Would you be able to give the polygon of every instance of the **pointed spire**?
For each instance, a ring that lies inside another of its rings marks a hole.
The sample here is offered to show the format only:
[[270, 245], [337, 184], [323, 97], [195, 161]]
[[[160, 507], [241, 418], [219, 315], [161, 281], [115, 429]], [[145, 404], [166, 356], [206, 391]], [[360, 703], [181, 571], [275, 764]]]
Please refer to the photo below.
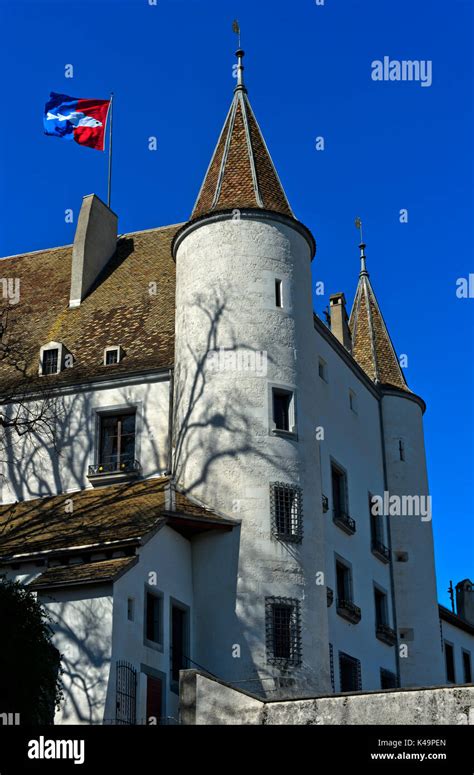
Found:
[[349, 322], [352, 340], [352, 355], [367, 374], [374, 382], [395, 387], [410, 392], [406, 382], [393, 345], [371, 284], [366, 266], [365, 243], [361, 242], [359, 246], [361, 267], [358, 284]]
[[240, 47], [236, 53], [237, 59], [236, 72], [237, 82], [232, 103], [196, 201], [191, 217], [193, 219], [216, 211], [251, 208], [270, 210], [292, 217], [294, 216], [274, 166], [260, 129], [249, 102], [243, 76], [243, 62], [244, 53]]

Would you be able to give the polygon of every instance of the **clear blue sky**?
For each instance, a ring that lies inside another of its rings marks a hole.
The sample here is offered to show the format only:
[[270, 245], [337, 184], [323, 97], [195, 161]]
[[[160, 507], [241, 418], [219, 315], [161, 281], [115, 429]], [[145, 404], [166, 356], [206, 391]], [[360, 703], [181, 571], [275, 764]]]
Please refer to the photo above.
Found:
[[[72, 208], [77, 218], [82, 196], [94, 192], [105, 199], [107, 154], [42, 135], [42, 109], [51, 90], [83, 98], [105, 98], [115, 91], [113, 208], [118, 212], [120, 233], [180, 222], [188, 217], [232, 97], [235, 41], [230, 22], [237, 15], [241, 24], [249, 96], [296, 215], [311, 228], [318, 242], [313, 279], [325, 281], [326, 297], [314, 299], [318, 313], [327, 305], [330, 293], [343, 290], [351, 304], [358, 276], [358, 236], [353, 223], [355, 215], [363, 217], [369, 272], [398, 353], [408, 354], [408, 384], [428, 402], [425, 423], [440, 600], [447, 604], [447, 584], [473, 574], [473, 321], [474, 299], [456, 299], [455, 280], [474, 272], [473, 229], [472, 1], [468, 0], [328, 0], [320, 7], [312, 0], [158, 0], [154, 7], [145, 0], [57, 0], [53, 2], [0, 0], [0, 68], [3, 75], [4, 117], [0, 125], [0, 256], [71, 243], [75, 226], [64, 222], [64, 210]], [[433, 61], [433, 84], [372, 82], [371, 61], [384, 58]], [[316, 136], [325, 137], [325, 152], [314, 150]], [[158, 151], [148, 151], [148, 137], [158, 138]], [[408, 208], [408, 224], [399, 223], [399, 210]], [[66, 64], [74, 65], [74, 79], [64, 78]]]

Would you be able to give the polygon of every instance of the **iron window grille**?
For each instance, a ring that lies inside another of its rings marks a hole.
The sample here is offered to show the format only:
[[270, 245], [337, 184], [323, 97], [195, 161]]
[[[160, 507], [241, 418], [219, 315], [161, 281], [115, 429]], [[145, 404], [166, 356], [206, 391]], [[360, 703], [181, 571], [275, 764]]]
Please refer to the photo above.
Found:
[[361, 618], [361, 609], [351, 601], [339, 598], [338, 597], [336, 607], [337, 613], [344, 618], [355, 624], [359, 622]]
[[398, 680], [396, 674], [386, 669], [382, 668], [380, 670], [380, 675], [381, 689], [394, 689], [398, 688]]
[[389, 548], [384, 545], [381, 541], [372, 539], [371, 548], [373, 554], [375, 555], [380, 559], [385, 562], [390, 562], [390, 552]]
[[116, 716], [115, 720], [116, 724], [127, 725], [132, 725], [136, 724], [136, 702], [137, 672], [131, 664], [125, 661], [118, 661], [116, 664]]
[[302, 492], [301, 488], [287, 484], [275, 482], [270, 485], [270, 495], [272, 526], [272, 532], [275, 537], [284, 541], [297, 542], [301, 542], [303, 535], [303, 519]]
[[333, 515], [333, 522], [339, 527], [347, 533], [353, 535], [356, 531], [356, 523], [354, 519], [350, 517], [347, 513], [341, 510], [334, 510]]
[[43, 351], [42, 358], [42, 375], [49, 375], [56, 374], [58, 370], [59, 350], [56, 348], [52, 349], [48, 349]]
[[300, 604], [298, 600], [292, 598], [272, 597], [266, 597], [265, 602], [266, 636], [267, 662], [284, 668], [289, 667], [295, 667], [301, 665], [301, 627]]
[[340, 682], [340, 692], [359, 691], [362, 689], [361, 669], [360, 660], [340, 651], [339, 656]]

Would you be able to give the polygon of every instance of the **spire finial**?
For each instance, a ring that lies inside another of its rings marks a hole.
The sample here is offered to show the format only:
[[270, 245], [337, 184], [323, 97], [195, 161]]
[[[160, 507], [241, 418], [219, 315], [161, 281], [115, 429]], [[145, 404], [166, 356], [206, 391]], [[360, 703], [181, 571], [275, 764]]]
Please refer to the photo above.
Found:
[[238, 38], [238, 48], [236, 52], [237, 60], [237, 65], [233, 67], [237, 70], [236, 71], [237, 83], [236, 90], [241, 90], [245, 91], [245, 87], [243, 79], [243, 72], [244, 68], [242, 60], [244, 56], [244, 52], [241, 47], [240, 27], [239, 23], [236, 18], [233, 22], [232, 28], [234, 32]]
[[359, 247], [361, 252], [360, 253], [361, 268], [360, 275], [368, 275], [366, 267], [366, 262], [365, 249], [366, 245], [363, 240], [362, 225], [362, 221], [360, 217], [356, 217], [355, 221], [355, 225], [358, 230], [359, 228], [360, 236], [360, 242]]

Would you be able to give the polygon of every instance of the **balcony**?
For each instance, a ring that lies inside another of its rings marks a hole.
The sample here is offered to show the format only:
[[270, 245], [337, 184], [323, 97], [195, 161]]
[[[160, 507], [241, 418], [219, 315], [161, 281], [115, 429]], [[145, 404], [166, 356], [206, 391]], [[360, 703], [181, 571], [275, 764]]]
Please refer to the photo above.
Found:
[[391, 554], [389, 548], [384, 545], [381, 541], [377, 540], [372, 540], [371, 549], [372, 553], [380, 560], [385, 563], [389, 563]]
[[339, 598], [338, 597], [336, 608], [338, 614], [342, 617], [354, 624], [358, 623], [361, 618], [361, 609], [357, 606], [351, 601]]
[[333, 510], [333, 522], [341, 529], [349, 535], [353, 535], [356, 531], [356, 524], [355, 520], [351, 518], [348, 514], [343, 511], [337, 510]]
[[395, 631], [388, 625], [383, 623], [376, 624], [376, 637], [387, 645], [391, 646], [395, 645], [397, 640]]
[[90, 465], [88, 469], [88, 478], [93, 485], [98, 484], [102, 485], [125, 481], [140, 476], [141, 468], [139, 461], [128, 457], [123, 457], [119, 459], [111, 459], [107, 461], [100, 462], [95, 465]]

